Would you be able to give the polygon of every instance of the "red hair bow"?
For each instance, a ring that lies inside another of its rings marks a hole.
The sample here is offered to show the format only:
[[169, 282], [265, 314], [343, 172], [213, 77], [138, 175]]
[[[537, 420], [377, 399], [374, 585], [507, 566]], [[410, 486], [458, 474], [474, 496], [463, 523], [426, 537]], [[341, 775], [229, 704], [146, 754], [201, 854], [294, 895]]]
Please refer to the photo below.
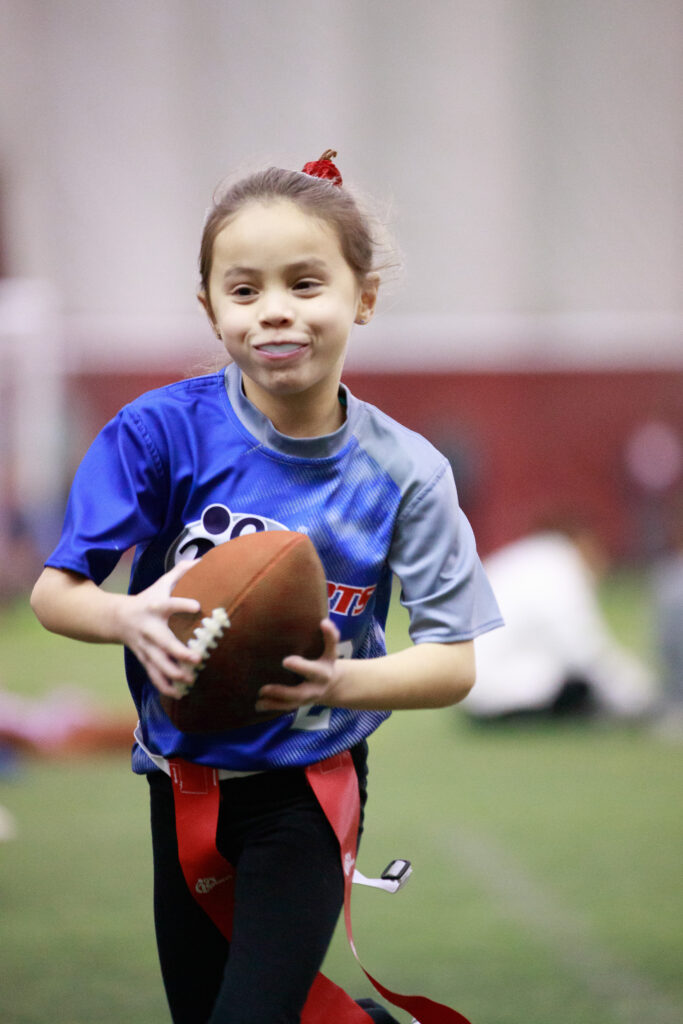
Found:
[[342, 186], [342, 178], [338, 169], [332, 161], [337, 155], [337, 151], [327, 149], [317, 161], [306, 163], [302, 170], [306, 174], [323, 179], [328, 180], [338, 186]]

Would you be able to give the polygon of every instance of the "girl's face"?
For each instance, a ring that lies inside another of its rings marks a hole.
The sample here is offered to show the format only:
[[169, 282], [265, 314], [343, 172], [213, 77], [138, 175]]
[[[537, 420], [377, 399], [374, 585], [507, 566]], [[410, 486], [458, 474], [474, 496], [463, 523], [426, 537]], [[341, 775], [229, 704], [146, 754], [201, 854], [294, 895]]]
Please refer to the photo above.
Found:
[[242, 369], [246, 394], [267, 416], [290, 405], [319, 415], [321, 424], [334, 415], [342, 422], [337, 394], [348, 338], [353, 323], [367, 321], [373, 313], [379, 281], [373, 273], [361, 287], [344, 257], [334, 227], [304, 212], [292, 202], [279, 200], [271, 202], [254, 202], [242, 208], [215, 236], [208, 295], [198, 296], [232, 360]]

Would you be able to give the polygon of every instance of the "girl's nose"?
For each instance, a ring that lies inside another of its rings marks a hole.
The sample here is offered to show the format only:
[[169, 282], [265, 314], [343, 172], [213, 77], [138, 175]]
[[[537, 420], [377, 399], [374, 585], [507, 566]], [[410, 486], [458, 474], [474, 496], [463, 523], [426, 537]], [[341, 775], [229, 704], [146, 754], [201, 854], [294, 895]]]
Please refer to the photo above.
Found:
[[280, 326], [293, 323], [294, 315], [289, 297], [286, 293], [279, 291], [274, 292], [270, 292], [263, 296], [259, 316], [260, 324]]

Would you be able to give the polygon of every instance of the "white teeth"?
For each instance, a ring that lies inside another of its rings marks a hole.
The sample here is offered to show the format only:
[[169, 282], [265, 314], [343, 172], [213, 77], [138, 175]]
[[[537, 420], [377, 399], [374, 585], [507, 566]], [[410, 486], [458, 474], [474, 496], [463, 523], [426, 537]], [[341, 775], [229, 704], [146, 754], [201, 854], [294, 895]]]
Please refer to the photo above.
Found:
[[287, 353], [295, 351], [302, 346], [297, 343], [269, 343], [259, 346], [259, 350], [271, 353]]

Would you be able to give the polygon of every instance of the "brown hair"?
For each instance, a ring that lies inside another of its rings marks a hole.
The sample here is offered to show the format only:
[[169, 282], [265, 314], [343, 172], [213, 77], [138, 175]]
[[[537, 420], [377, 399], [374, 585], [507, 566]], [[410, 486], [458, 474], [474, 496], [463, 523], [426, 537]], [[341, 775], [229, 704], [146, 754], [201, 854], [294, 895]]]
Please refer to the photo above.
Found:
[[306, 173], [271, 167], [240, 180], [222, 190], [217, 190], [205, 222], [200, 246], [199, 265], [201, 287], [208, 299], [215, 238], [229, 219], [250, 202], [268, 202], [286, 200], [294, 203], [303, 211], [332, 225], [337, 233], [343, 254], [360, 285], [375, 268], [375, 259], [381, 245], [375, 236], [369, 215], [362, 211], [348, 189]]

